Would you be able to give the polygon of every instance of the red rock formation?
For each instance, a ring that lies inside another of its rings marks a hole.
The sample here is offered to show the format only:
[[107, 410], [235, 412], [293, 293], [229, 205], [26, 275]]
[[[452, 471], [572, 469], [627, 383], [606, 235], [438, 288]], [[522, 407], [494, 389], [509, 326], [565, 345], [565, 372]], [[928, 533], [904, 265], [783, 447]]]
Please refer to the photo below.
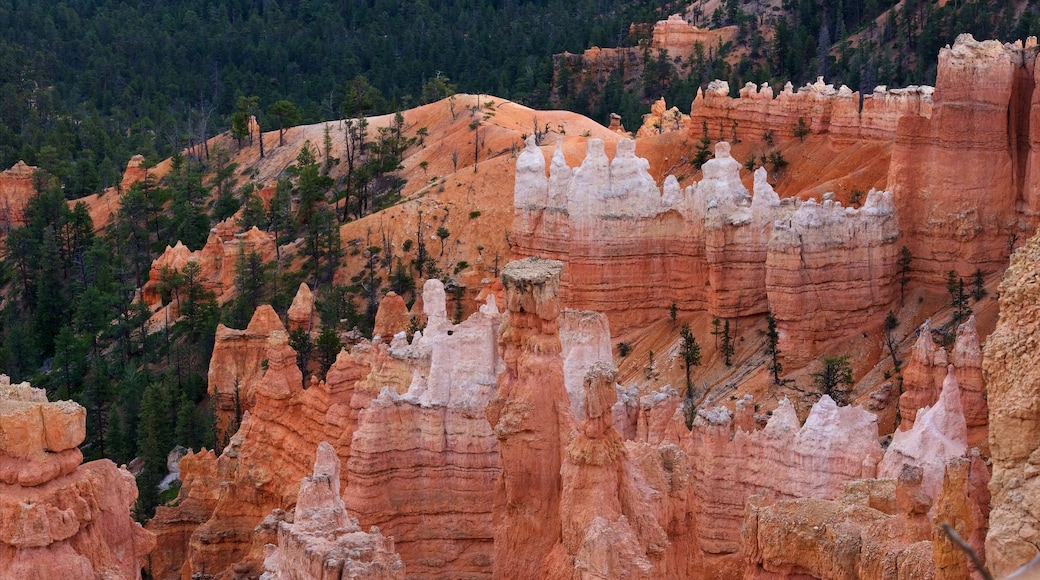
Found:
[[963, 456], [967, 451], [967, 425], [964, 417], [959, 385], [952, 365], [950, 365], [939, 398], [935, 405], [920, 411], [911, 431], [896, 431], [879, 467], [879, 476], [896, 478], [906, 464], [923, 469], [922, 491], [931, 499], [938, 497], [947, 460], [951, 458]]
[[865, 95], [860, 109], [860, 94], [843, 86], [837, 89], [818, 78], [817, 83], [807, 84], [795, 92], [790, 82], [774, 97], [774, 88], [765, 83], [760, 87], [750, 82], [740, 89], [738, 98], [729, 97], [729, 84], [722, 80], [710, 83], [705, 91], [699, 91], [692, 105], [688, 127], [691, 135], [701, 138], [705, 123], [712, 139], [724, 140], [731, 139], [734, 122], [740, 134], [760, 136], [770, 130], [776, 137], [793, 138], [799, 128], [818, 134], [830, 134], [836, 142], [847, 143], [860, 139], [892, 140], [895, 136], [899, 119], [904, 116], [928, 115], [931, 111], [932, 87], [913, 87], [889, 90], [882, 86], [876, 88], [872, 94]]
[[[781, 334], [781, 349], [792, 368], [812, 360], [822, 344], [841, 336], [850, 328], [870, 327], [894, 300], [898, 232], [891, 194], [872, 191], [861, 209], [845, 208], [828, 194], [822, 202], [781, 201], [767, 182], [764, 168], [756, 172], [753, 199], [740, 181], [741, 164], [730, 156], [728, 142], [716, 144], [716, 157], [702, 166], [704, 180], [683, 192], [671, 176], [660, 190], [646, 171], [647, 161], [635, 157], [633, 141], [618, 141], [616, 158], [609, 162], [598, 139], [588, 141], [588, 153], [581, 167], [571, 171], [558, 147], [546, 178], [544, 156], [532, 141], [518, 159], [514, 199], [514, 253], [560, 259], [567, 263], [561, 282], [561, 298], [572, 306], [605, 312], [622, 329], [659, 315], [673, 303], [681, 310], [705, 310], [724, 319], [773, 312]], [[668, 273], [648, 285], [648, 271]]]
[[255, 387], [255, 404], [220, 457], [190, 455], [182, 461], [183, 486], [178, 507], [159, 509], [154, 530], [171, 542], [181, 541], [181, 547], [165, 548], [151, 569], [156, 578], [170, 578], [205, 571], [219, 578], [259, 573], [265, 543], [273, 542], [280, 530], [277, 518], [260, 526], [274, 510], [289, 511], [295, 503], [300, 479], [312, 470], [304, 461], [322, 440], [330, 442], [346, 468], [341, 476], [348, 507], [365, 528], [376, 525], [395, 538], [395, 545], [413, 577], [486, 576], [492, 572], [491, 508], [498, 463], [496, 440], [483, 414], [501, 364], [493, 339], [500, 319], [492, 293], [481, 311], [460, 325], [450, 325], [444, 311], [443, 284], [427, 282], [427, 314], [431, 324], [409, 345], [400, 339], [391, 345], [360, 343], [349, 353], [342, 351], [324, 380], [302, 390], [302, 377], [283, 329], [273, 329], [267, 347], [268, 369]]
[[306, 332], [313, 332], [317, 325], [314, 308], [314, 297], [309, 287], [306, 283], [301, 283], [295, 296], [288, 310], [288, 330], [291, 332], [297, 330], [302, 330]]
[[198, 452], [186, 454], [179, 463], [181, 486], [175, 507], [158, 506], [155, 515], [147, 524], [147, 529], [156, 534], [157, 546], [148, 557], [147, 569], [153, 578], [173, 580], [191, 574], [188, 551], [192, 534], [211, 517], [220, 495], [221, 481], [217, 471], [217, 457], [214, 452], [203, 449]]
[[226, 441], [239, 427], [243, 413], [251, 410], [255, 404], [255, 388], [265, 371], [265, 364], [269, 340], [275, 331], [285, 333], [285, 327], [271, 306], [263, 305], [258, 307], [245, 330], [237, 330], [218, 325], [208, 373], [209, 394], [214, 400], [218, 441]]
[[968, 447], [978, 447], [988, 456], [987, 426], [988, 422], [988, 411], [985, 395], [985, 385], [982, 374], [982, 359], [975, 319], [973, 315], [958, 328], [952, 355], [948, 356], [945, 348], [936, 345], [933, 339], [930, 321], [926, 320], [918, 331], [918, 338], [903, 374], [903, 393], [900, 397], [899, 408], [902, 420], [899, 428], [904, 431], [911, 430], [919, 408], [935, 405], [947, 373], [948, 364], [952, 364], [960, 390], [961, 404], [968, 428]]
[[411, 317], [404, 299], [391, 290], [380, 301], [375, 320], [373, 336], [378, 335], [388, 344], [397, 333], [406, 331], [411, 323]]
[[926, 320], [918, 330], [918, 335], [903, 373], [903, 392], [899, 400], [899, 408], [901, 419], [899, 428], [905, 431], [912, 428], [919, 409], [934, 405], [937, 400], [947, 373], [948, 360], [945, 348], [936, 345], [933, 339], [930, 320]]
[[132, 520], [129, 510], [137, 498], [137, 487], [132, 475], [106, 459], [80, 465], [82, 455], [77, 446], [84, 440], [86, 410], [72, 401], [47, 402], [43, 389], [34, 389], [26, 383], [11, 385], [7, 377], [0, 374], [0, 577], [34, 579], [139, 578], [144, 556], [155, 547], [155, 537]]
[[359, 383], [351, 406], [359, 408], [357, 427], [351, 442], [345, 502], [364, 525], [375, 525], [393, 537], [411, 577], [489, 576], [493, 560], [491, 510], [499, 468], [497, 443], [484, 414], [500, 364], [493, 336], [501, 320], [491, 294], [487, 305], [458, 326], [446, 322], [442, 284], [433, 279], [424, 286], [425, 303], [431, 324], [408, 345], [398, 340], [385, 354], [407, 370], [411, 383], [392, 387], [386, 381], [368, 379]]
[[1000, 287], [1000, 321], [986, 342], [983, 364], [990, 413], [989, 436], [993, 471], [990, 485], [992, 509], [986, 541], [986, 553], [990, 568], [998, 578], [1033, 558], [1040, 550], [1040, 476], [1037, 469], [1040, 456], [1040, 362], [1036, 354], [1040, 344], [1040, 289], [1036, 282], [1036, 273], [1040, 265], [1040, 236], [1034, 236], [1027, 244], [1015, 252]]
[[678, 57], [686, 60], [695, 52], [696, 44], [700, 43], [703, 47], [712, 47], [733, 40], [737, 30], [735, 26], [730, 26], [717, 29], [701, 29], [686, 22], [680, 14], [672, 14], [665, 20], [658, 21], [652, 29], [651, 48], [667, 50], [670, 57]]
[[138, 154], [131, 157], [128, 161], [126, 169], [120, 183], [120, 190], [126, 191], [135, 184], [143, 181], [147, 178], [148, 170], [142, 166], [144, 159], [143, 155]]
[[837, 407], [826, 395], [814, 405], [804, 425], [800, 426], [792, 405], [784, 400], [773, 413], [765, 428], [749, 432], [734, 428], [732, 416], [725, 408], [701, 412], [695, 420], [690, 443], [685, 447], [692, 469], [691, 477], [695, 502], [691, 507], [697, 522], [690, 539], [703, 554], [703, 569], [720, 571], [738, 569], [742, 560], [740, 538], [745, 501], [753, 495], [767, 489], [778, 499], [812, 498], [833, 499], [841, 493], [845, 483], [856, 479], [873, 477], [882, 452], [877, 440], [877, 418], [859, 407]]
[[[267, 263], [275, 258], [274, 235], [259, 230], [255, 227], [244, 233], [236, 233], [234, 223], [229, 219], [213, 228], [205, 245], [200, 250], [192, 251], [179, 241], [172, 247], [168, 246], [162, 255], [154, 261], [149, 271], [149, 277], [142, 289], [142, 298], [153, 312], [162, 308], [160, 289], [164, 270], [169, 273], [181, 272], [189, 261], [197, 262], [200, 269], [200, 279], [204, 288], [214, 292], [219, 303], [223, 303], [231, 297], [234, 290], [236, 266], [240, 258], [254, 252], [260, 256], [262, 262]], [[152, 326], [165, 324], [165, 313], [160, 312], [153, 317]], [[175, 301], [169, 312], [170, 324], [178, 317]]]
[[766, 261], [766, 287], [770, 309], [775, 317], [780, 334], [779, 345], [788, 363], [805, 365], [820, 352], [820, 345], [844, 335], [853, 329], [868, 329], [895, 300], [899, 232], [891, 193], [871, 190], [862, 209], [842, 208], [840, 203], [825, 198], [820, 205], [811, 199], [797, 207], [786, 222], [774, 223], [769, 243]]
[[36, 192], [33, 177], [36, 167], [26, 165], [23, 160], [8, 169], [0, 172], [0, 225], [5, 230], [11, 227], [24, 226], [23, 210], [28, 201]]
[[1025, 194], [1019, 177], [1027, 173], [1028, 139], [1025, 135], [1018, 135], [1017, 125], [1031, 114], [1018, 108], [1019, 94], [1032, 94], [1035, 79], [1017, 80], [1020, 68], [1028, 79], [1038, 49], [1025, 49], [993, 41], [977, 42], [969, 35], [960, 35], [952, 47], [940, 50], [935, 97], [930, 117], [906, 115], [900, 119], [888, 178], [901, 215], [910, 217], [903, 222], [907, 245], [914, 257], [914, 277], [930, 284], [941, 284], [947, 272], [952, 270], [966, 276], [980, 268], [985, 275], [1003, 270], [1009, 254], [1009, 236], [1016, 235], [1022, 226], [1029, 232], [1036, 222], [1034, 217], [1019, 225], [1018, 212], [1026, 216], [1036, 213], [1031, 194]]
[[506, 290], [507, 319], [499, 330], [499, 349], [506, 368], [499, 376], [497, 390], [487, 408], [487, 418], [498, 440], [502, 470], [496, 487], [493, 514], [495, 578], [537, 578], [543, 562], [561, 536], [560, 496], [561, 458], [574, 425], [565, 388], [557, 321], [560, 311], [558, 292], [563, 264], [552, 260], [527, 259], [509, 263], [502, 271], [502, 280]]
[[647, 137], [666, 132], [685, 130], [689, 122], [689, 116], [683, 113], [675, 106], [668, 108], [663, 97], [652, 105], [650, 113], [644, 116], [642, 125], [637, 132], [637, 137]]
[[280, 521], [277, 525], [278, 546], [269, 545], [264, 562], [266, 571], [264, 578], [271, 580], [323, 580], [327, 578], [369, 578], [375, 580], [404, 580], [404, 566], [394, 549], [393, 539], [384, 537], [375, 527], [370, 533], [363, 533], [356, 519], [349, 517], [340, 494], [340, 463], [332, 446], [325, 442], [318, 444], [313, 475], [305, 478], [300, 486], [295, 508], [290, 521]]
[[927, 517], [914, 503], [901, 503], [898, 498], [913, 494], [914, 479], [910, 477], [896, 480], [862, 480], [849, 483], [842, 494], [834, 499], [802, 499], [769, 501], [765, 495], [754, 496], [748, 503], [745, 527], [742, 533], [746, 566], [742, 577], [746, 579], [787, 578], [887, 578], [909, 579], [934, 577], [931, 530]]

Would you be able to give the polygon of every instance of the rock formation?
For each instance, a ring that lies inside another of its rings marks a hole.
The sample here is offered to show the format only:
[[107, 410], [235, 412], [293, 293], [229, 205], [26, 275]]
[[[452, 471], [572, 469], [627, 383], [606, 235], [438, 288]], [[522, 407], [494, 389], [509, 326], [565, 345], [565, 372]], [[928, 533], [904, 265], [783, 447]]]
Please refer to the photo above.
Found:
[[230, 329], [221, 324], [217, 327], [214, 347], [209, 366], [208, 377], [209, 393], [214, 401], [218, 441], [226, 441], [238, 428], [241, 423], [243, 413], [250, 411], [255, 405], [255, 387], [264, 374], [268, 342], [275, 331], [285, 332], [285, 328], [275, 312], [268, 304], [258, 307], [245, 330]]
[[8, 169], [0, 172], [0, 225], [5, 232], [9, 228], [25, 225], [23, 211], [28, 201], [36, 192], [34, 184], [33, 175], [37, 168], [20, 161]]
[[932, 499], [938, 496], [947, 459], [962, 456], [967, 452], [967, 427], [961, 402], [960, 389], [952, 365], [950, 365], [937, 402], [932, 408], [926, 407], [919, 412], [913, 428], [908, 431], [896, 431], [879, 468], [879, 474], [883, 477], [897, 477], [905, 465], [921, 468], [923, 472], [922, 490]]
[[340, 494], [340, 462], [330, 444], [323, 442], [318, 444], [313, 475], [303, 479], [291, 519], [279, 521], [277, 525], [278, 545], [268, 545], [264, 564], [266, 572], [260, 577], [264, 580], [322, 580], [328, 578], [369, 578], [375, 580], [396, 580], [404, 578], [404, 566], [394, 549], [393, 539], [384, 537], [375, 527], [368, 534], [362, 531], [356, 519], [349, 517]]
[[72, 401], [47, 402], [43, 389], [34, 389], [26, 383], [11, 385], [7, 376], [0, 374], [0, 577], [32, 579], [139, 578], [144, 557], [155, 547], [155, 537], [132, 520], [130, 510], [137, 498], [137, 487], [132, 475], [105, 458], [81, 465], [82, 455], [77, 447], [85, 437], [86, 410]]
[[836, 88], [820, 79], [801, 87], [797, 92], [789, 82], [777, 93], [767, 82], [759, 86], [749, 82], [739, 90], [739, 98], [729, 97], [730, 87], [725, 81], [714, 81], [703, 91], [699, 91], [691, 107], [689, 127], [691, 135], [701, 136], [705, 123], [712, 139], [731, 140], [735, 125], [740, 134], [758, 137], [770, 131], [778, 138], [793, 138], [798, 130], [810, 131], [815, 134], [828, 134], [840, 142], [867, 139], [890, 140], [895, 137], [899, 118], [909, 115], [928, 116], [931, 112], [933, 88], [928, 86], [889, 90], [883, 86], [876, 87], [871, 94], [863, 95], [863, 104], [860, 110], [860, 94], [844, 86]]
[[300, 330], [308, 333], [313, 332], [317, 324], [315, 317], [314, 304], [314, 296], [309, 287], [306, 283], [301, 283], [288, 310], [288, 329], [290, 332]]
[[670, 57], [678, 57], [686, 60], [694, 53], [697, 43], [701, 43], [703, 47], [715, 46], [733, 39], [736, 31], [736, 26], [730, 26], [718, 29], [702, 29], [690, 24], [680, 14], [672, 14], [667, 19], [656, 22], [652, 30], [651, 48], [657, 50], [667, 50]]
[[914, 278], [939, 285], [951, 269], [964, 277], [980, 268], [985, 275], [1003, 270], [1010, 252], [1009, 237], [1036, 227], [1037, 199], [1022, 180], [1033, 171], [1028, 124], [1036, 119], [1030, 108], [1019, 105], [1024, 95], [1036, 95], [1034, 68], [1038, 47], [1029, 48], [992, 41], [977, 42], [969, 35], [960, 35], [953, 46], [940, 50], [936, 86], [931, 114], [900, 116], [888, 180], [901, 213], [914, 217], [903, 225], [906, 244], [914, 256]]
[[[262, 262], [268, 262], [276, 258], [274, 235], [259, 230], [255, 227], [244, 233], [237, 233], [232, 219], [214, 226], [204, 247], [194, 252], [178, 241], [174, 246], [168, 246], [162, 255], [154, 261], [149, 271], [148, 279], [142, 288], [142, 298], [153, 312], [160, 311], [153, 316], [152, 327], [160, 327], [166, 323], [165, 314], [159, 310], [163, 305], [161, 290], [163, 283], [163, 277], [176, 272], [182, 273], [187, 262], [196, 262], [199, 267], [199, 279], [204, 289], [213, 291], [218, 301], [222, 303], [232, 295], [237, 262], [240, 258], [254, 252], [260, 256]], [[178, 316], [178, 306], [175, 300], [170, 304], [169, 321], [171, 325]]]
[[[514, 253], [564, 260], [567, 265], [561, 280], [562, 299], [572, 306], [604, 312], [622, 329], [665, 310], [673, 302], [682, 310], [704, 310], [723, 319], [772, 312], [778, 321], [782, 349], [792, 364], [803, 364], [813, 358], [819, 346], [849, 330], [869, 324], [894, 301], [898, 230], [892, 196], [884, 191], [872, 191], [861, 209], [845, 208], [828, 195], [820, 202], [781, 201], [767, 181], [764, 168], [756, 172], [753, 198], [738, 178], [742, 165], [731, 156], [728, 142], [717, 143], [715, 158], [703, 165], [703, 181], [682, 191], [671, 176], [660, 191], [647, 171], [648, 162], [634, 156], [634, 142], [621, 140], [614, 160], [607, 160], [600, 141], [591, 139], [585, 161], [575, 170], [568, 167], [558, 146], [547, 177], [544, 156], [531, 139], [518, 160], [515, 189]], [[670, 275], [648, 285], [647, 267]], [[817, 289], [835, 289], [823, 296]]]
[[967, 321], [958, 326], [952, 354], [948, 355], [944, 347], [935, 344], [930, 321], [926, 320], [918, 331], [918, 336], [903, 374], [903, 393], [900, 397], [899, 406], [901, 421], [899, 428], [904, 431], [912, 429], [919, 408], [936, 405], [951, 364], [960, 390], [960, 401], [968, 429], [967, 444], [971, 447], [978, 447], [988, 454], [987, 428], [988, 422], [988, 410], [982, 373], [982, 356], [975, 319], [972, 315]]
[[647, 137], [666, 132], [686, 130], [689, 120], [689, 116], [683, 113], [675, 106], [668, 108], [663, 97], [652, 105], [650, 113], [644, 116], [642, 125], [637, 132], [637, 137]]
[[379, 335], [385, 343], [389, 343], [398, 333], [407, 331], [411, 323], [411, 317], [404, 299], [391, 290], [380, 300], [379, 307], [376, 314], [373, 332], [373, 336]]
[[1034, 236], [1027, 244], [1015, 252], [1000, 287], [1000, 321], [986, 343], [983, 362], [990, 416], [989, 432], [993, 471], [990, 486], [993, 508], [990, 514], [989, 529], [986, 539], [986, 553], [990, 569], [1000, 578], [1037, 555], [1040, 550], [1040, 464], [1040, 359], [1036, 356], [1040, 343], [1040, 290], [1035, 275], [1040, 265], [1040, 236]]
[[573, 420], [565, 387], [558, 326], [560, 310], [558, 292], [563, 263], [551, 260], [527, 259], [509, 263], [502, 271], [502, 280], [506, 290], [507, 317], [499, 331], [499, 348], [505, 368], [499, 376], [497, 390], [487, 408], [487, 418], [499, 442], [501, 471], [495, 490], [493, 518], [495, 578], [535, 577], [560, 536], [561, 530], [560, 501], [560, 468], [564, 449], [571, 435]]

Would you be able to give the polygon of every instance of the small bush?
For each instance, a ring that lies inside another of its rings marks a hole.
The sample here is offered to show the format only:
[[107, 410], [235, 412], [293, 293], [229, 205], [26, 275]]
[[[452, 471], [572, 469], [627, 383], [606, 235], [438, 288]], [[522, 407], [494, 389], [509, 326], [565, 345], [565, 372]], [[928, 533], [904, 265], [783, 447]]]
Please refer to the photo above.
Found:
[[479, 217], [480, 217], [482, 212], [479, 210], [474, 210], [469, 213], [469, 218], [471, 219], [475, 219]]
[[619, 342], [617, 346], [619, 354], [619, 356], [623, 358], [628, 356], [631, 352], [632, 348], [631, 344], [627, 342]]

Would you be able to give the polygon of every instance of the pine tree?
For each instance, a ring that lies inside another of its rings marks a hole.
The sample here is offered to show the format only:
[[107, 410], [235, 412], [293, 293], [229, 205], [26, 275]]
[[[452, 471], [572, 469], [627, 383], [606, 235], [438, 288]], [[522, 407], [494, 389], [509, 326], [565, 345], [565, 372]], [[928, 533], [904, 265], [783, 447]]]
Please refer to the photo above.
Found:
[[733, 338], [730, 334], [730, 324], [729, 320], [726, 320], [723, 326], [721, 352], [726, 366], [731, 366], [732, 362], [732, 358], [735, 353], [735, 347]]
[[811, 373], [814, 385], [822, 394], [830, 396], [838, 406], [845, 406], [851, 403], [851, 394], [848, 389], [854, 384], [851, 366], [848, 355], [842, 355], [833, 357], [825, 357], [823, 361], [823, 368], [819, 371]]
[[903, 304], [906, 285], [910, 282], [910, 275], [909, 275], [913, 257], [911, 252], [908, 247], [904, 245], [900, 251], [900, 257], [897, 262], [900, 274], [899, 280], [900, 288], [900, 303]]
[[766, 336], [767, 340], [766, 347], [766, 354], [770, 355], [770, 363], [768, 367], [773, 376], [774, 383], [778, 385], [782, 384], [779, 376], [782, 371], [782, 365], [779, 359], [781, 352], [778, 346], [779, 338], [775, 317], [771, 313], [767, 313], [766, 317], [767, 325], [767, 331]]
[[687, 392], [692, 391], [691, 368], [701, 364], [701, 356], [700, 347], [696, 340], [688, 323], [684, 323], [681, 328], [680, 333], [680, 348], [683, 364], [685, 370], [686, 386]]

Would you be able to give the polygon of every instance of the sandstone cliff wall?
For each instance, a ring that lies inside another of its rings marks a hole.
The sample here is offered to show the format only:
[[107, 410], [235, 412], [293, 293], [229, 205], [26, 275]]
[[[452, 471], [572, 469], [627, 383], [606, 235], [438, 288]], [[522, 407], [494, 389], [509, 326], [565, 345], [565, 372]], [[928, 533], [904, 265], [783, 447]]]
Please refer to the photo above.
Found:
[[567, 263], [561, 278], [561, 297], [569, 306], [606, 312], [620, 329], [657, 317], [674, 302], [680, 310], [705, 310], [724, 319], [773, 312], [781, 334], [781, 347], [792, 364], [806, 363], [815, 356], [819, 346], [851, 329], [864, 327], [893, 302], [899, 232], [892, 197], [886, 192], [870, 192], [862, 209], [845, 208], [830, 197], [817, 201], [780, 200], [767, 181], [764, 168], [756, 172], [753, 197], [739, 181], [740, 163], [730, 156], [728, 143], [718, 143], [715, 158], [704, 164], [702, 181], [682, 191], [671, 176], [660, 190], [647, 171], [648, 162], [634, 155], [634, 141], [620, 140], [614, 160], [607, 160], [600, 141], [592, 139], [581, 167], [570, 169], [557, 146], [547, 171], [543, 152], [531, 141], [518, 159], [514, 199], [514, 254], [555, 258]]
[[1000, 321], [985, 345], [983, 364], [990, 413], [989, 440], [992, 456], [993, 474], [990, 486], [993, 504], [986, 541], [986, 553], [992, 571], [1000, 578], [1037, 555], [1040, 549], [1040, 471], [1037, 467], [1040, 463], [1040, 359], [1037, 354], [1040, 343], [1040, 287], [1037, 283], [1037, 272], [1040, 267], [1040, 236], [1035, 236], [1015, 253], [1000, 287]]

